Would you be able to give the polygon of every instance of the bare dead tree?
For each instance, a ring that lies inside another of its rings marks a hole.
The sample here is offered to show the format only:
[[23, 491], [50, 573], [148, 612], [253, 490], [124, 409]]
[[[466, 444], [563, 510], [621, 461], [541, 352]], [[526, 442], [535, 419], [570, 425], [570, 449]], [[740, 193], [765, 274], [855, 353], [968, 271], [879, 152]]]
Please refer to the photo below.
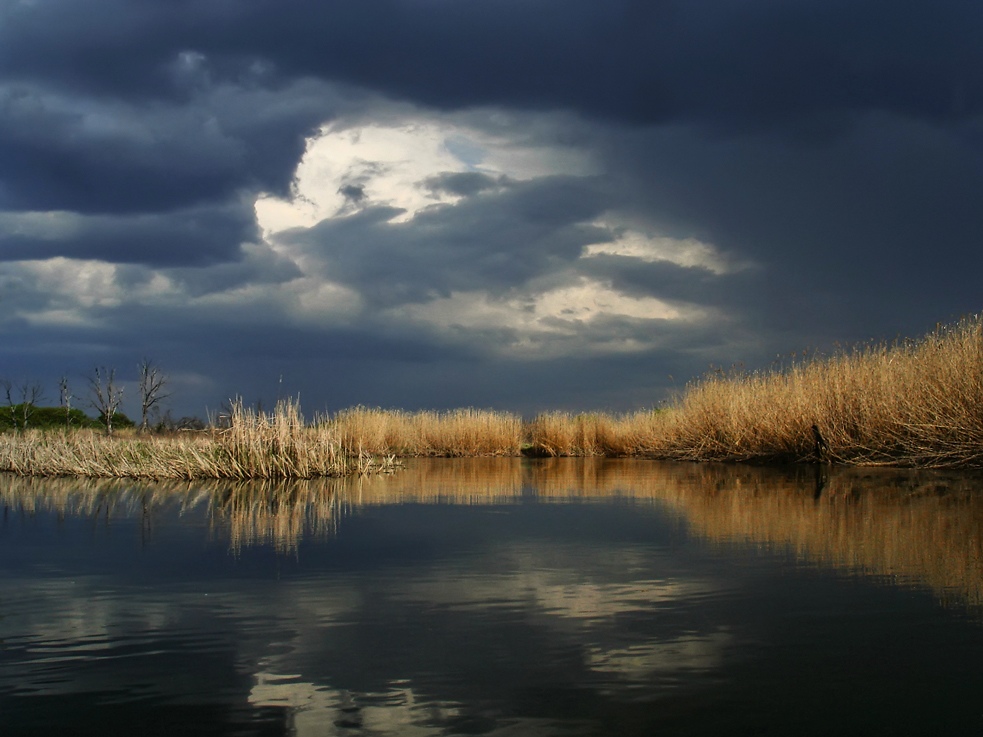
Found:
[[16, 404], [15, 406], [13, 395], [13, 385], [11, 381], [7, 379], [0, 379], [0, 389], [3, 389], [5, 397], [7, 410], [10, 416], [11, 423], [13, 428], [16, 429], [17, 425]]
[[141, 418], [140, 431], [145, 433], [148, 429], [149, 417], [152, 411], [159, 409], [159, 403], [171, 395], [162, 392], [169, 381], [163, 371], [148, 358], [144, 358], [139, 365], [139, 387], [141, 399]]
[[89, 378], [89, 403], [98, 413], [106, 428], [107, 435], [112, 435], [112, 420], [117, 411], [122, 400], [123, 388], [116, 383], [115, 374], [115, 369], [108, 369], [104, 367], [95, 367], [93, 376]]
[[29, 426], [31, 417], [35, 414], [38, 403], [42, 400], [44, 393], [40, 382], [27, 380], [20, 384], [15, 386], [13, 382], [7, 379], [0, 379], [0, 389], [4, 392], [6, 411], [8, 413], [13, 429], [25, 429]]
[[27, 430], [30, 419], [36, 411], [37, 404], [43, 399], [44, 395], [43, 387], [39, 381], [23, 381], [19, 388], [20, 402], [19, 408], [22, 422], [21, 428]]
[[73, 396], [70, 390], [68, 376], [64, 375], [58, 381], [59, 389], [60, 404], [65, 411], [66, 427], [70, 426], [71, 422], [71, 403]]

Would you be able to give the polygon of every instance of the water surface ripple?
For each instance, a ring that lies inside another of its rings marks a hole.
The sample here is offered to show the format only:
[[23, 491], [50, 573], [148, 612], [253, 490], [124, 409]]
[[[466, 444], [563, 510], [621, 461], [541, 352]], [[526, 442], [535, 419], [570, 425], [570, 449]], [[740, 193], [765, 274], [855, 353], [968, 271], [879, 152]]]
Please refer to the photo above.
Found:
[[983, 501], [978, 476], [890, 470], [772, 469], [612, 460], [415, 460], [393, 477], [270, 484], [150, 483], [0, 478], [0, 734], [149, 735], [830, 735], [981, 734], [983, 726]]

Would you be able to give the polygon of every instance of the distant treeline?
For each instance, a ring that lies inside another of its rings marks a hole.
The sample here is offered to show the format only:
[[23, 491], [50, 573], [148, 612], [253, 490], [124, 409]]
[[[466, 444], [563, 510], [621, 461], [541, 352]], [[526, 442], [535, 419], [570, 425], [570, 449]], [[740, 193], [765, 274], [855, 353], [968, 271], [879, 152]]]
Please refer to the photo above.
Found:
[[[74, 395], [68, 375], [62, 375], [58, 382], [59, 407], [41, 406], [45, 398], [45, 389], [40, 381], [29, 379], [17, 382], [0, 376], [0, 394], [5, 400], [0, 416], [0, 432], [39, 429], [89, 429], [96, 425], [105, 429], [107, 435], [111, 435], [114, 429], [135, 427], [135, 423], [119, 411], [123, 396], [123, 385], [117, 378], [115, 369], [97, 365], [87, 380], [87, 393], [82, 396]], [[160, 403], [170, 395], [166, 391], [168, 378], [157, 364], [145, 357], [138, 365], [137, 393], [140, 404], [140, 431], [147, 432], [153, 427], [152, 418], [159, 418], [156, 424], [158, 430], [175, 429], [169, 415], [160, 419]], [[71, 405], [78, 399], [96, 412], [95, 420]]]
[[[93, 418], [80, 409], [55, 406], [39, 406], [16, 404], [0, 407], [0, 432], [20, 431], [25, 429], [38, 430], [93, 429], [105, 431], [106, 426], [105, 419], [100, 415]], [[166, 412], [148, 427], [149, 432], [161, 433], [180, 430], [203, 430], [207, 426], [205, 421], [195, 416], [173, 417], [170, 412]], [[112, 422], [114, 429], [132, 429], [138, 425], [124, 413], [115, 411]]]
[[[37, 406], [18, 404], [0, 408], [0, 432], [29, 429], [40, 429], [45, 430], [71, 428], [78, 429], [96, 429], [105, 428], [105, 422], [98, 418], [92, 418], [79, 409], [53, 406]], [[113, 421], [120, 427], [133, 427], [134, 423], [127, 416], [117, 412]]]

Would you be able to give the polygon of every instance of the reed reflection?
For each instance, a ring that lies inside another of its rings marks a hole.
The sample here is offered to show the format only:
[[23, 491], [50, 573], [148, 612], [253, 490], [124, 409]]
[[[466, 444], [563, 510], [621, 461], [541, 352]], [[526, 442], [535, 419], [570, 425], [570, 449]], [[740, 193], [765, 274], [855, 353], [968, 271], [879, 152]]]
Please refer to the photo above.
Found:
[[416, 459], [394, 476], [243, 483], [162, 482], [148, 483], [115, 480], [0, 478], [0, 501], [5, 519], [44, 510], [74, 516], [144, 517], [150, 525], [155, 510], [166, 504], [206, 508], [214, 534], [226, 537], [232, 549], [267, 544], [281, 551], [293, 551], [305, 537], [331, 536], [347, 514], [356, 514], [361, 506], [405, 503], [498, 504], [530, 497], [541, 501], [619, 497], [668, 505], [685, 519], [691, 532], [715, 544], [742, 543], [789, 550], [805, 562], [931, 587], [944, 602], [958, 601], [983, 608], [983, 496], [978, 475], [903, 470], [794, 467], [785, 469], [607, 459], [475, 459]]

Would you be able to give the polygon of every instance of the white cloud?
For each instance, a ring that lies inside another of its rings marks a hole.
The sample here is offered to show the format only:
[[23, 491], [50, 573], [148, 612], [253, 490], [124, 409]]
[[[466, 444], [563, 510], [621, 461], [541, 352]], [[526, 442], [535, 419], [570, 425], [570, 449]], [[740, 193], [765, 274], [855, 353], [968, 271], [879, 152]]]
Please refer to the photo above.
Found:
[[580, 277], [571, 283], [539, 292], [533, 291], [504, 298], [495, 298], [484, 292], [460, 292], [422, 304], [406, 305], [383, 314], [384, 319], [409, 322], [434, 328], [443, 335], [474, 341], [474, 331], [510, 331], [510, 339], [483, 343], [486, 350], [504, 356], [528, 358], [552, 358], [589, 353], [626, 353], [644, 351], [658, 344], [659, 331], [639, 329], [628, 336], [611, 334], [606, 330], [611, 320], [642, 321], [701, 321], [708, 318], [710, 311], [695, 306], [671, 304], [657, 298], [628, 296], [599, 281]]
[[[0, 279], [19, 286], [7, 298], [8, 313], [36, 325], [92, 327], [130, 307], [165, 309], [176, 317], [193, 310], [218, 324], [298, 325], [310, 328], [360, 324], [368, 332], [384, 324], [387, 334], [404, 327], [417, 335], [429, 333], [448, 343], [473, 346], [505, 358], [532, 359], [642, 352], [660, 346], [667, 325], [705, 325], [714, 312], [697, 304], [662, 298], [658, 293], [624, 293], [608, 280], [591, 274], [599, 256], [614, 256], [644, 263], [665, 262], [722, 276], [744, 267], [713, 245], [693, 238], [670, 238], [613, 210], [598, 218], [594, 209], [582, 219], [550, 199], [550, 183], [536, 190], [550, 216], [541, 222], [534, 205], [515, 216], [529, 221], [515, 232], [538, 241], [520, 244], [485, 238], [481, 228], [502, 228], [515, 199], [507, 189], [516, 183], [560, 175], [576, 191], [578, 178], [604, 177], [586, 148], [561, 143], [551, 116], [495, 113], [426, 114], [417, 110], [393, 109], [369, 122], [344, 118], [320, 129], [297, 166], [293, 198], [260, 197], [253, 205], [264, 237], [259, 243], [242, 243], [238, 259], [203, 267], [158, 268], [68, 258], [0, 263]], [[0, 229], [42, 240], [67, 240], [94, 219], [67, 212], [0, 213]], [[503, 182], [500, 194], [462, 208], [466, 197], [431, 185], [437, 176], [475, 172]], [[371, 289], [388, 289], [385, 278], [395, 273], [406, 301], [376, 312], [363, 272], [373, 279]], [[403, 213], [364, 232], [350, 215], [367, 206], [395, 207]], [[331, 219], [345, 224], [342, 243], [300, 239], [296, 234]], [[598, 242], [565, 252], [554, 244], [578, 229], [598, 230]], [[540, 246], [554, 249], [549, 260], [530, 250], [528, 268], [501, 268], [501, 259], [524, 259], [523, 252]], [[439, 233], [445, 240], [421, 238], [419, 229], [438, 221], [459, 229]], [[463, 233], [473, 256], [465, 258], [446, 232]], [[416, 249], [413, 256], [393, 250], [403, 232]], [[416, 215], [436, 206], [449, 209], [423, 219]], [[402, 268], [397, 273], [385, 268], [389, 253]], [[482, 243], [490, 243], [498, 251], [481, 252]], [[488, 255], [488, 272], [476, 256]], [[454, 220], [457, 204], [466, 215]], [[454, 278], [470, 268], [466, 279]]]
[[117, 280], [118, 266], [101, 261], [89, 260], [78, 260], [58, 257], [45, 260], [21, 262], [23, 273], [34, 281], [36, 289], [40, 292], [50, 295], [63, 305], [67, 301], [80, 308], [85, 309], [96, 307], [118, 307], [122, 302], [124, 295], [123, 291]]
[[587, 663], [592, 670], [626, 681], [649, 682], [653, 676], [677, 674], [681, 672], [709, 671], [721, 668], [724, 650], [732, 643], [732, 637], [724, 630], [707, 635], [688, 635], [677, 638], [642, 643], [625, 648], [595, 648], [588, 654]]
[[[406, 210], [396, 221], [405, 221], [421, 210], [436, 204], [452, 203], [460, 199], [447, 193], [435, 193], [421, 185], [429, 177], [449, 173], [475, 172], [521, 180], [556, 174], [584, 175], [593, 171], [586, 153], [575, 149], [523, 139], [513, 130], [511, 135], [486, 131], [451, 117], [418, 115], [382, 124], [346, 125], [342, 123], [324, 127], [319, 135], [309, 140], [306, 152], [295, 173], [295, 195], [290, 201], [267, 196], [256, 201], [257, 219], [267, 237], [291, 227], [310, 227], [321, 220], [346, 215], [359, 204], [385, 205]], [[344, 194], [347, 187], [350, 193], [360, 192], [364, 199], [357, 203]]]
[[254, 676], [254, 684], [248, 696], [249, 703], [255, 706], [290, 709], [292, 732], [297, 737], [333, 737], [352, 734], [355, 724], [362, 734], [397, 734], [409, 737], [422, 737], [435, 733], [431, 725], [434, 720], [444, 722], [460, 715], [462, 711], [457, 705], [418, 697], [416, 693], [403, 682], [396, 682], [383, 693], [352, 693], [348, 691], [306, 681], [295, 675], [260, 672]]
[[636, 230], [626, 229], [614, 219], [596, 221], [594, 225], [620, 233], [614, 241], [589, 245], [584, 250], [583, 257], [588, 258], [601, 255], [611, 255], [637, 259], [649, 263], [664, 261], [686, 268], [703, 268], [717, 275], [724, 275], [742, 269], [744, 265], [735, 263], [711, 244], [692, 238], [680, 239], [657, 235], [650, 235]]
[[534, 311], [541, 322], [549, 319], [567, 322], [588, 323], [604, 316], [612, 316], [639, 319], [654, 319], [669, 320], [682, 318], [681, 310], [655, 297], [633, 297], [622, 294], [605, 283], [581, 277], [575, 284], [540, 294], [533, 299]]
[[[489, 112], [484, 120], [471, 114], [432, 115], [405, 111], [379, 122], [337, 121], [308, 142], [307, 150], [296, 171], [295, 194], [291, 200], [262, 197], [255, 204], [259, 224], [272, 248], [301, 267], [306, 277], [281, 288], [294, 292], [288, 308], [293, 315], [311, 317], [346, 309], [353, 315], [365, 307], [357, 293], [358, 285], [331, 284], [332, 274], [320, 249], [305, 248], [294, 239], [277, 237], [284, 230], [309, 228], [323, 221], [343, 218], [366, 206], [389, 206], [403, 211], [390, 224], [407, 224], [420, 212], [436, 205], [452, 207], [463, 197], [425, 185], [435, 177], [452, 173], [475, 172], [515, 182], [556, 175], [583, 177], [600, 173], [586, 150], [558, 144], [538, 127], [536, 115], [522, 121], [515, 116]], [[571, 264], [557, 263], [557, 271], [527, 283], [516, 282], [505, 296], [482, 289], [452, 291], [424, 302], [398, 305], [374, 316], [388, 325], [407, 324], [437, 333], [450, 342], [473, 343], [477, 333], [506, 331], [510, 338], [488, 345], [493, 352], [519, 358], [544, 358], [580, 353], [622, 353], [649, 350], [659, 338], [641, 326], [652, 321], [698, 322], [708, 318], [708, 311], [698, 306], [669, 302], [654, 295], [627, 295], [605, 280], [572, 274]], [[613, 240], [586, 246], [577, 262], [589, 272], [591, 259], [605, 254], [647, 262], [664, 261], [686, 268], [700, 268], [719, 276], [740, 268], [714, 246], [695, 239], [675, 239], [631, 227], [614, 212], [601, 219], [581, 224], [611, 233]], [[633, 335], [615, 335], [605, 332], [611, 320], [641, 323]], [[359, 247], [354, 239], [345, 248]], [[327, 242], [327, 253], [336, 246]]]
[[263, 306], [267, 307], [267, 316], [275, 320], [286, 317], [323, 324], [325, 320], [358, 314], [362, 306], [361, 297], [353, 290], [342, 285], [309, 277], [303, 277], [281, 284], [245, 284], [235, 288], [206, 295], [195, 301], [196, 305], [203, 308], [227, 308], [234, 311], [239, 305], [248, 304], [254, 309]]

